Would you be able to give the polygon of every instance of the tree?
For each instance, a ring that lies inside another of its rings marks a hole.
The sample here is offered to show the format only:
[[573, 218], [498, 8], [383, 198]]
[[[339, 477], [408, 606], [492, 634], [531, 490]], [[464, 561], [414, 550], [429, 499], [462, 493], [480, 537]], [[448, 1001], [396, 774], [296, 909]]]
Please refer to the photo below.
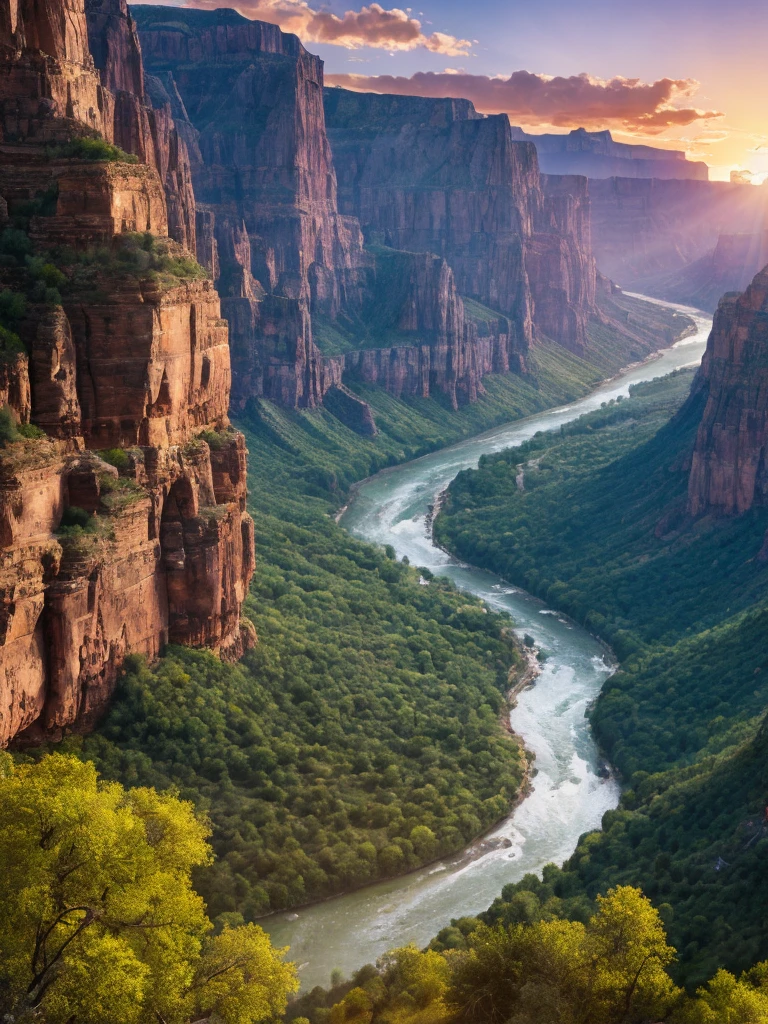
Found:
[[459, 1020], [472, 1024], [499, 1024], [510, 1019], [523, 1024], [633, 1024], [664, 1017], [680, 995], [665, 970], [676, 954], [667, 941], [658, 912], [638, 890], [620, 886], [599, 899], [599, 909], [585, 927], [581, 922], [560, 920], [479, 928], [469, 936], [470, 949], [453, 954], [451, 984], [447, 999]]
[[273, 949], [263, 931], [255, 926], [228, 930], [212, 939], [203, 901], [191, 888], [191, 869], [209, 862], [208, 823], [196, 816], [191, 805], [172, 795], [99, 782], [94, 766], [69, 756], [49, 755], [36, 764], [16, 766], [8, 755], [0, 756], [0, 1010], [11, 1021], [42, 1020], [49, 1024], [100, 1024], [109, 1019], [126, 1024], [179, 1024], [203, 1013], [215, 1012], [226, 1024], [246, 1024], [267, 1020], [284, 1010], [288, 994], [298, 988], [293, 965], [283, 963], [283, 951]]

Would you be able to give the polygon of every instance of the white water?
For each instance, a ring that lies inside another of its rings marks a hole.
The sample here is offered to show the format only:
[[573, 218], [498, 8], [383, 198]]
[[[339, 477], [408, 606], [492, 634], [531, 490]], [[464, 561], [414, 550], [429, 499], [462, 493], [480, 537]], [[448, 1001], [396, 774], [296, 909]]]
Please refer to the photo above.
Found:
[[452, 579], [457, 585], [512, 615], [518, 633], [529, 633], [550, 656], [535, 685], [522, 692], [510, 717], [511, 726], [536, 756], [532, 793], [490, 835], [509, 843], [472, 859], [454, 858], [405, 877], [372, 886], [293, 913], [277, 915], [262, 922], [278, 945], [291, 945], [291, 958], [301, 965], [302, 986], [327, 985], [334, 967], [348, 974], [390, 948], [412, 942], [424, 945], [451, 919], [485, 910], [505, 885], [552, 862], [560, 864], [572, 853], [581, 834], [600, 826], [603, 814], [618, 803], [619, 787], [615, 779], [605, 775], [584, 714], [612, 670], [607, 650], [583, 629], [548, 609], [539, 601], [492, 574], [463, 564], [434, 546], [426, 522], [429, 507], [460, 470], [476, 466], [481, 455], [519, 445], [539, 431], [555, 429], [619, 395], [627, 395], [630, 386], [700, 362], [712, 319], [694, 310], [661, 302], [694, 318], [698, 331], [647, 363], [634, 367], [577, 402], [509, 424], [409, 463], [384, 471], [362, 484], [341, 521], [352, 533], [371, 542], [393, 545], [398, 556]]

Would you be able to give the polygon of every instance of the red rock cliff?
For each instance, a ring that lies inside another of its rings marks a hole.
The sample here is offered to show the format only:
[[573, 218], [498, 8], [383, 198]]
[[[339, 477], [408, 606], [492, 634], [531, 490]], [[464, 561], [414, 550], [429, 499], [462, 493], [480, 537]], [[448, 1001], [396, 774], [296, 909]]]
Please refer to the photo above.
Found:
[[[154, 658], [168, 641], [209, 647], [236, 658], [253, 637], [241, 624], [240, 611], [253, 569], [253, 524], [245, 511], [246, 475], [244, 439], [229, 428], [227, 414], [231, 381], [227, 332], [216, 292], [182, 247], [167, 238], [169, 219], [161, 163], [97, 162], [49, 155], [42, 143], [69, 139], [97, 126], [77, 103], [58, 103], [75, 86], [99, 99], [103, 133], [110, 139], [117, 86], [141, 113], [136, 70], [109, 64], [137, 54], [134, 45], [115, 44], [99, 78], [87, 50], [83, 2], [62, 3], [1, 6], [3, 39], [1, 104], [6, 142], [0, 145], [0, 204], [26, 242], [0, 266], [0, 286], [28, 297], [14, 325], [25, 349], [0, 352], [0, 393], [18, 423], [41, 426], [48, 438], [20, 437], [0, 449], [0, 745], [54, 738], [73, 728], [87, 728], [106, 707], [125, 655], [133, 651]], [[26, 246], [47, 256], [46, 272], [25, 261]], [[119, 25], [130, 27], [118, 3]]]
[[312, 341], [311, 314], [316, 311], [335, 318], [341, 308], [359, 305], [360, 269], [364, 262], [359, 227], [338, 213], [335, 175], [324, 124], [322, 62], [275, 26], [246, 20], [231, 10], [204, 12], [135, 6], [147, 68], [155, 77], [154, 102], [168, 102], [185, 111], [196, 197], [205, 221], [198, 251], [217, 276], [226, 315], [232, 324], [236, 403], [261, 395], [289, 405], [314, 406], [322, 400], [322, 357]]
[[706, 401], [695, 444], [689, 480], [688, 499], [689, 510], [694, 516], [705, 513], [734, 514], [745, 512], [754, 505], [765, 505], [768, 499], [768, 272], [766, 267], [757, 275], [744, 293], [724, 295], [718, 307], [702, 364], [695, 382], [691, 400], [704, 396]]
[[510, 357], [524, 356], [537, 330], [578, 351], [585, 347], [587, 317], [594, 313], [595, 268], [589, 249], [586, 179], [572, 178], [552, 179], [551, 195], [544, 195], [534, 145], [514, 141], [506, 115], [481, 118], [468, 102], [353, 93], [331, 88], [324, 98], [343, 212], [358, 215], [366, 237], [400, 249], [439, 252], [453, 268], [459, 292], [507, 315], [510, 323]]

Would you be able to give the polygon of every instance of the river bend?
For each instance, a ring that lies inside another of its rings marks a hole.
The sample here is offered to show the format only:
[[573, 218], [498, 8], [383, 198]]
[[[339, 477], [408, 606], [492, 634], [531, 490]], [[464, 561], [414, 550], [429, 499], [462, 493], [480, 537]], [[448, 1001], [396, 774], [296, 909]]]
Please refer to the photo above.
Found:
[[476, 858], [450, 858], [429, 868], [291, 913], [281, 913], [262, 922], [277, 945], [291, 945], [291, 959], [299, 963], [302, 988], [329, 984], [331, 970], [339, 967], [345, 976], [390, 948], [413, 942], [423, 947], [450, 919], [477, 913], [487, 908], [505, 885], [552, 862], [561, 863], [572, 853], [581, 834], [599, 826], [604, 813], [618, 804], [619, 784], [605, 773], [584, 714], [612, 669], [609, 653], [595, 638], [533, 597], [490, 573], [458, 561], [432, 544], [428, 512], [436, 497], [462, 469], [476, 467], [480, 456], [522, 444], [538, 431], [555, 429], [611, 399], [628, 394], [629, 387], [701, 361], [712, 318], [686, 307], [674, 306], [694, 318], [698, 331], [648, 362], [630, 369], [576, 402], [493, 429], [451, 447], [380, 473], [361, 484], [341, 521], [355, 535], [370, 542], [393, 545], [399, 557], [451, 578], [457, 586], [482, 598], [491, 607], [511, 613], [518, 634], [529, 633], [549, 656], [534, 686], [522, 691], [510, 716], [511, 726], [535, 755], [532, 791], [513, 813], [490, 833], [494, 848]]

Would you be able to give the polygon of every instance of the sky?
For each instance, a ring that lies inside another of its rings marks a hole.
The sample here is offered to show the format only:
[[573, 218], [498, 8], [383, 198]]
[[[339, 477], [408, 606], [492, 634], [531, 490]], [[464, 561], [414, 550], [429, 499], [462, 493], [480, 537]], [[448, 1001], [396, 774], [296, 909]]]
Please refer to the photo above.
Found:
[[757, 182], [768, 176], [768, 2], [761, 0], [522, 0], [427, 0], [412, 8], [337, 0], [175, 0], [176, 5], [208, 9], [229, 5], [245, 16], [270, 21], [298, 34], [308, 48], [325, 60], [326, 83], [368, 91], [468, 97], [482, 113], [508, 112], [511, 121], [531, 132], [564, 131], [581, 126], [593, 130], [609, 128], [617, 140], [686, 150], [688, 158], [708, 162], [712, 179], [728, 179], [733, 170]]

